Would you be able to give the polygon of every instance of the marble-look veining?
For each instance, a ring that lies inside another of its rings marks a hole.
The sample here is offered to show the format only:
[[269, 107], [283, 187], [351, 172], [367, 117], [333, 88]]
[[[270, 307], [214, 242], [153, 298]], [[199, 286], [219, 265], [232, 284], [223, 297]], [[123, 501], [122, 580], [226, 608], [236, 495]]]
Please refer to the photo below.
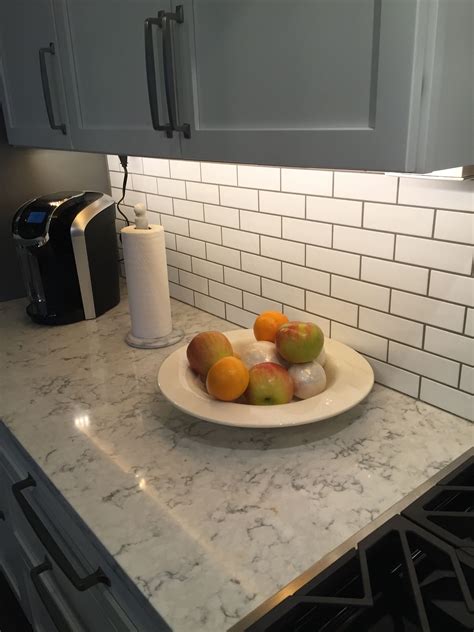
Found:
[[[32, 324], [24, 314], [23, 300], [0, 304], [0, 416], [175, 631], [223, 632], [258, 604], [430, 476], [474, 444], [473, 424], [378, 385], [366, 400], [355, 409], [335, 419], [308, 426], [261, 431], [216, 426], [192, 418], [174, 409], [157, 390], [156, 375], [161, 362], [171, 350], [135, 350], [122, 342], [129, 325], [126, 301], [97, 320], [52, 329]], [[172, 302], [174, 323], [185, 330], [188, 339], [199, 330], [236, 328], [222, 320], [178, 302]]]

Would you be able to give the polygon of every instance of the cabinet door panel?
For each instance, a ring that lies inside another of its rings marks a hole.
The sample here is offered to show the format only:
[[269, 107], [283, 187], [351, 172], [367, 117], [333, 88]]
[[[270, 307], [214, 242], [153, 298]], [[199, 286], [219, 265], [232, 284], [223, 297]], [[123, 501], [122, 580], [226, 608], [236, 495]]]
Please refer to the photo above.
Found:
[[181, 139], [183, 157], [192, 158], [347, 168], [400, 168], [404, 162], [410, 100], [416, 4], [391, 0], [184, 0], [184, 23], [174, 25], [174, 37], [178, 71], [180, 121], [191, 124], [191, 139]]
[[[64, 43], [68, 50], [68, 67], [65, 78], [68, 106], [71, 112], [71, 131], [74, 148], [82, 150], [101, 151], [111, 153], [175, 156], [179, 151], [179, 142], [176, 134], [170, 139], [161, 131], [153, 130], [148, 97], [145, 60], [144, 23], [146, 18], [155, 17], [160, 9], [169, 10], [169, 0], [100, 0], [55, 0], [58, 16], [61, 21]], [[160, 123], [168, 123], [168, 115], [165, 105], [162, 59], [162, 32], [154, 25], [153, 30]]]
[[[49, 89], [54, 120], [57, 124], [64, 123], [68, 132], [61, 74], [61, 52], [58, 42], [52, 7], [51, 0], [16, 0], [12, 2], [0, 2], [0, 73], [4, 82], [4, 111], [9, 141], [13, 144], [55, 148], [69, 148], [71, 144], [69, 134], [63, 134], [61, 130], [51, 130], [44, 98], [44, 91]], [[54, 46], [54, 54], [44, 53], [48, 85], [42, 85], [39, 58], [40, 49], [49, 47], [51, 42]]]

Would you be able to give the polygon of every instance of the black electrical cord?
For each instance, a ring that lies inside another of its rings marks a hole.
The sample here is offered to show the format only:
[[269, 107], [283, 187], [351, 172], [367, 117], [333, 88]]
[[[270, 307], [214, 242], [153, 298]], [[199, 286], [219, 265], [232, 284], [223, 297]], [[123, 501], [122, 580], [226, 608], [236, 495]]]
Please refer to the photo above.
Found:
[[121, 199], [117, 203], [117, 210], [122, 217], [125, 221], [127, 226], [131, 225], [127, 217], [120, 208], [120, 205], [123, 201], [125, 197], [128, 178], [128, 168], [127, 170], [128, 162], [128, 155], [117, 155], [123, 168], [124, 172], [122, 187], [122, 195]]

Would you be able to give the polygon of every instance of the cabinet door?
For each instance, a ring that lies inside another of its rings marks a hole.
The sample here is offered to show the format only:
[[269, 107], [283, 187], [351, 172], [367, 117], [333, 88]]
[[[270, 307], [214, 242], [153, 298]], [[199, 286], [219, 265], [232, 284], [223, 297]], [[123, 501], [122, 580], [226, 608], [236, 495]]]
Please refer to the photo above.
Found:
[[[11, 144], [55, 148], [70, 148], [71, 144], [65, 111], [64, 94], [61, 77], [61, 52], [58, 43], [51, 0], [16, 0], [0, 2], [0, 80], [3, 75], [4, 91], [4, 109], [8, 138]], [[40, 55], [42, 59], [43, 71], [40, 66]]]
[[[75, 149], [100, 152], [162, 156], [176, 156], [179, 151], [179, 140], [176, 133], [169, 139], [164, 131], [153, 129], [150, 108], [145, 57], [145, 19], [156, 18], [159, 10], [169, 11], [169, 0], [55, 0], [56, 13], [64, 46], [68, 51], [65, 75], [66, 96], [71, 118], [71, 135]], [[156, 99], [160, 124], [169, 122], [164, 93], [162, 45], [162, 30], [156, 25], [151, 25], [151, 31], [155, 70], [156, 88], [151, 96]]]
[[184, 21], [173, 25], [179, 95], [180, 122], [191, 124], [191, 138], [181, 136], [182, 156], [187, 158], [320, 167], [400, 170], [404, 167], [409, 115], [416, 11], [417, 2], [391, 0], [182, 0]]

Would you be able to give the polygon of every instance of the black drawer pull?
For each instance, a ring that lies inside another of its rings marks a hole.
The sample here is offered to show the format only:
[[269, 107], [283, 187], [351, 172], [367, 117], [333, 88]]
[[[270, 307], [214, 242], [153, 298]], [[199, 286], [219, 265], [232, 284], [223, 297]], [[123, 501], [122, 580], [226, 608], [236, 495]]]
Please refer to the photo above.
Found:
[[[173, 127], [171, 123], [165, 124], [160, 124], [159, 117], [156, 75], [153, 40], [153, 34], [152, 27], [159, 24], [158, 18], [146, 18], [144, 25], [146, 75], [150, 110], [153, 129], [160, 131], [165, 131], [168, 138], [173, 138]], [[168, 112], [170, 113], [169, 107]]]
[[12, 490], [15, 498], [23, 512], [28, 522], [52, 558], [76, 589], [80, 591], [84, 591], [98, 583], [102, 583], [110, 586], [111, 582], [99, 566], [93, 573], [81, 578], [75, 570], [47, 529], [41, 520], [21, 492], [30, 487], [36, 487], [36, 482], [29, 472], [27, 478], [12, 485]]
[[74, 632], [63, 615], [60, 609], [54, 601], [39, 576], [46, 571], [52, 570], [52, 564], [46, 556], [44, 562], [30, 570], [30, 576], [34, 586], [45, 608], [58, 631], [59, 632]]
[[56, 123], [55, 121], [51, 96], [51, 92], [45, 57], [48, 54], [54, 57], [55, 53], [55, 48], [54, 43], [51, 42], [48, 47], [42, 48], [39, 49], [39, 58], [41, 79], [44, 98], [48, 118], [51, 129], [56, 130], [60, 130], [66, 136], [66, 125], [63, 123]]

